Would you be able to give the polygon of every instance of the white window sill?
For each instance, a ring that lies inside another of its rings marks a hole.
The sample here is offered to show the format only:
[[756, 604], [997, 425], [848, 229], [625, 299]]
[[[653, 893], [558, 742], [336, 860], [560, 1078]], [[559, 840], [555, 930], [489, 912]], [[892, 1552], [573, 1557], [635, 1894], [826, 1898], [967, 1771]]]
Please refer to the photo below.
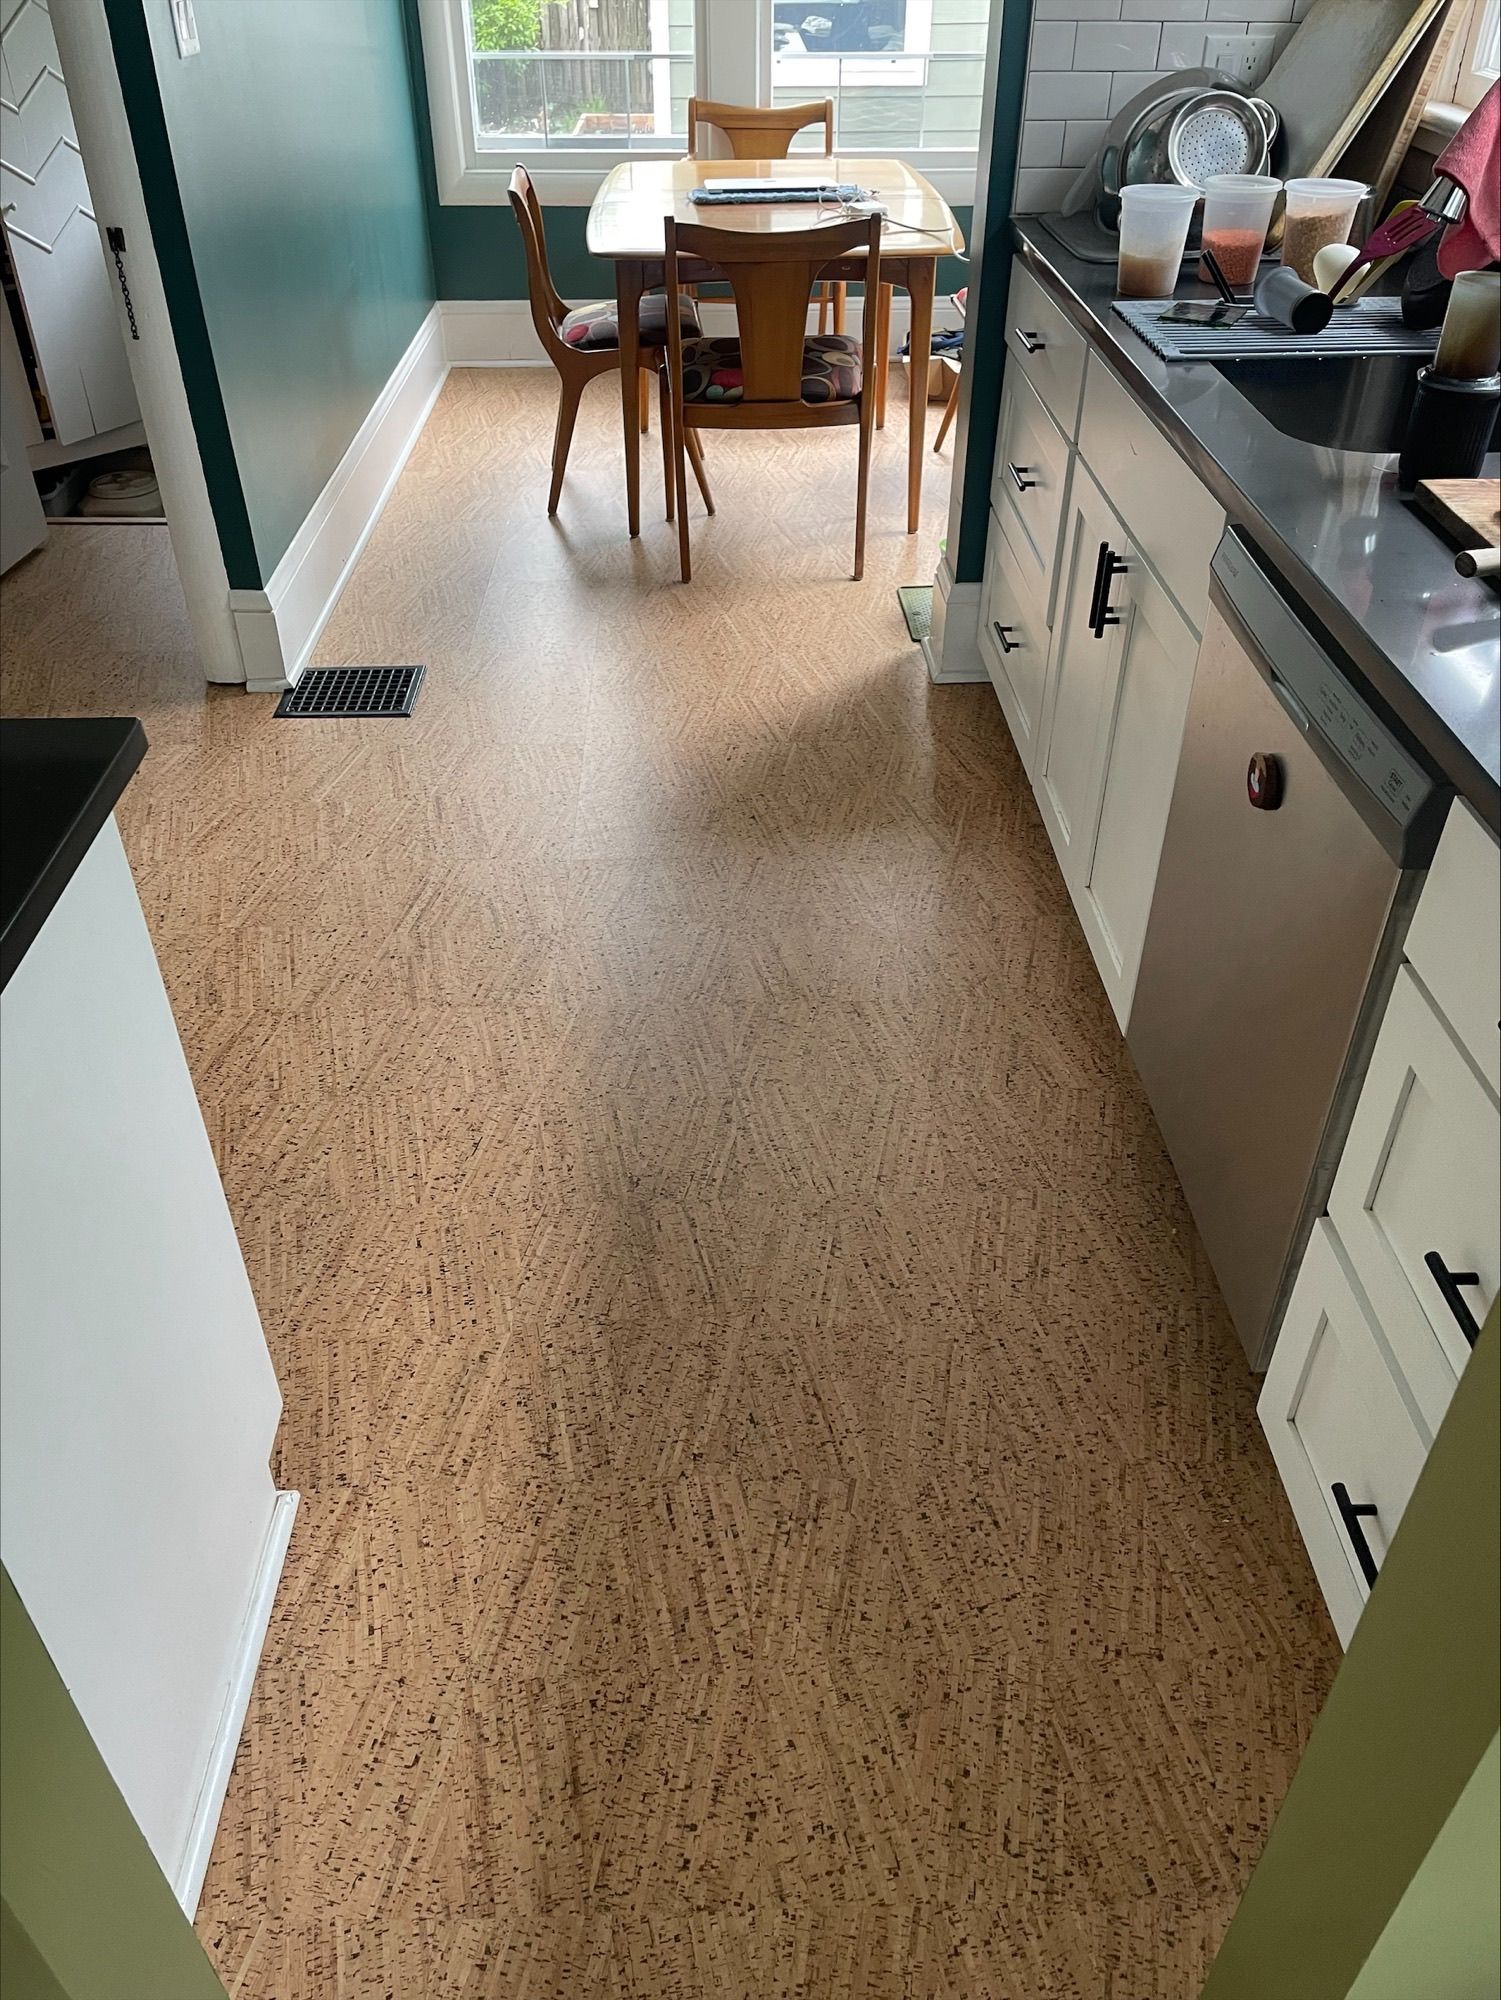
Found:
[[[592, 158], [585, 164], [556, 152], [495, 153], [492, 164], [467, 165], [440, 183], [439, 198], [442, 205], [482, 205], [507, 203], [510, 176], [516, 163], [524, 166], [534, 181], [543, 205], [589, 207], [609, 173], [619, 164], [681, 159], [681, 149], [658, 153], [635, 149], [632, 153]], [[966, 164], [954, 164], [951, 155], [942, 162], [925, 163], [919, 154], [884, 156], [901, 159], [924, 177], [946, 202], [970, 207], [975, 199], [977, 166], [972, 156]]]

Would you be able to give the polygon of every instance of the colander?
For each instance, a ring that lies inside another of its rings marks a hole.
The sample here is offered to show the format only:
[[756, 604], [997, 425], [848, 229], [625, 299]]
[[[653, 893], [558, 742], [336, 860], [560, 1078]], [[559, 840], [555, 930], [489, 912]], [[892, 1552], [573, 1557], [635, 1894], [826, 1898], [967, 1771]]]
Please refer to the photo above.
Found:
[[1210, 176], [1225, 174], [1263, 174], [1277, 127], [1276, 112], [1262, 100], [1248, 98], [1229, 90], [1206, 90], [1179, 104], [1165, 129], [1165, 152], [1169, 175], [1181, 184], [1201, 186]]

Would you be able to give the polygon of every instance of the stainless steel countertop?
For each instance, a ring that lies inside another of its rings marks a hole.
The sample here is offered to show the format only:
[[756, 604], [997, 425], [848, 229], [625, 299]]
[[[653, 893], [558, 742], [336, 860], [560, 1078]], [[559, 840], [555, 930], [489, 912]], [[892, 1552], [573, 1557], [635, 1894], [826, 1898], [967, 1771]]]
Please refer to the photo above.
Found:
[[[1497, 834], [1501, 834], [1501, 609], [1489, 585], [1457, 576], [1449, 545], [1398, 497], [1395, 454], [1333, 450], [1290, 437], [1274, 427], [1211, 363], [1160, 360], [1110, 309], [1115, 292], [1114, 268], [1076, 260], [1032, 220], [1018, 219], [1014, 237], [1023, 259], [1224, 506], [1232, 523], [1242, 526], [1445, 776]], [[1319, 396], [1319, 363], [1308, 360], [1308, 395]], [[1186, 295], [1211, 296], [1205, 287], [1179, 287]]]

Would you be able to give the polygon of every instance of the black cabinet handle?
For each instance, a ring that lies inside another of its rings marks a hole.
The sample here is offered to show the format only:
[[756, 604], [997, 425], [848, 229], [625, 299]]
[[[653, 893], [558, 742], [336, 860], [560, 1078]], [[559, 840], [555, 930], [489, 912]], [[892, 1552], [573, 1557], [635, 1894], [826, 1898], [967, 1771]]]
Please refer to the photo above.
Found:
[[1008, 462], [1008, 472], [1018, 492], [1023, 493], [1038, 485], [1037, 480], [1029, 476], [1031, 468]]
[[1017, 327], [1018, 338], [1026, 351], [1030, 354], [1034, 354], [1044, 350], [1046, 344], [1037, 334], [1034, 330], [1025, 330]]
[[1379, 1508], [1373, 1503], [1353, 1503], [1344, 1482], [1334, 1482], [1330, 1489], [1346, 1533], [1368, 1588], [1374, 1586], [1378, 1573], [1378, 1568], [1361, 1524], [1363, 1518], [1376, 1516]]
[[993, 620], [993, 629], [1003, 653], [1007, 654], [1019, 648], [1021, 642], [1012, 639], [1008, 637], [1010, 629]]
[[1461, 1286], [1478, 1286], [1481, 1282], [1479, 1274], [1472, 1271], [1450, 1272], [1440, 1252], [1433, 1250], [1425, 1254], [1424, 1262], [1471, 1349], [1476, 1345], [1481, 1329], [1460, 1290]]
[[1095, 589], [1091, 609], [1090, 627], [1094, 638], [1103, 639], [1106, 628], [1121, 623], [1120, 614], [1110, 608], [1109, 595], [1111, 585], [1116, 575], [1124, 573], [1128, 567], [1127, 563], [1112, 550], [1108, 543], [1102, 543], [1097, 568]]

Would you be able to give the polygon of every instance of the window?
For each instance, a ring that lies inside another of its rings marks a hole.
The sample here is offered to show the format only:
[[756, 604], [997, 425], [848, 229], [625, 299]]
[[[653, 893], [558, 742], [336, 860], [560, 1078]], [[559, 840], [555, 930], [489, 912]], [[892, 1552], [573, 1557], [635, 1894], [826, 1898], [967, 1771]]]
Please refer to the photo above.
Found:
[[524, 160], [551, 201], [588, 201], [611, 164], [631, 156], [676, 157], [687, 149], [686, 107], [693, 94], [743, 103], [787, 103], [831, 97], [836, 105], [836, 143], [843, 152], [909, 157], [953, 200], [971, 198], [984, 88], [985, 54], [991, 0], [419, 0], [440, 193], [445, 202], [499, 201], [514, 160]]
[[[1462, 0], [1459, 22], [1437, 95], [1438, 102], [1452, 103], [1465, 113], [1474, 108], [1501, 73], [1501, 0]], [[1453, 128], [1459, 122], [1451, 117], [1447, 122]]]

